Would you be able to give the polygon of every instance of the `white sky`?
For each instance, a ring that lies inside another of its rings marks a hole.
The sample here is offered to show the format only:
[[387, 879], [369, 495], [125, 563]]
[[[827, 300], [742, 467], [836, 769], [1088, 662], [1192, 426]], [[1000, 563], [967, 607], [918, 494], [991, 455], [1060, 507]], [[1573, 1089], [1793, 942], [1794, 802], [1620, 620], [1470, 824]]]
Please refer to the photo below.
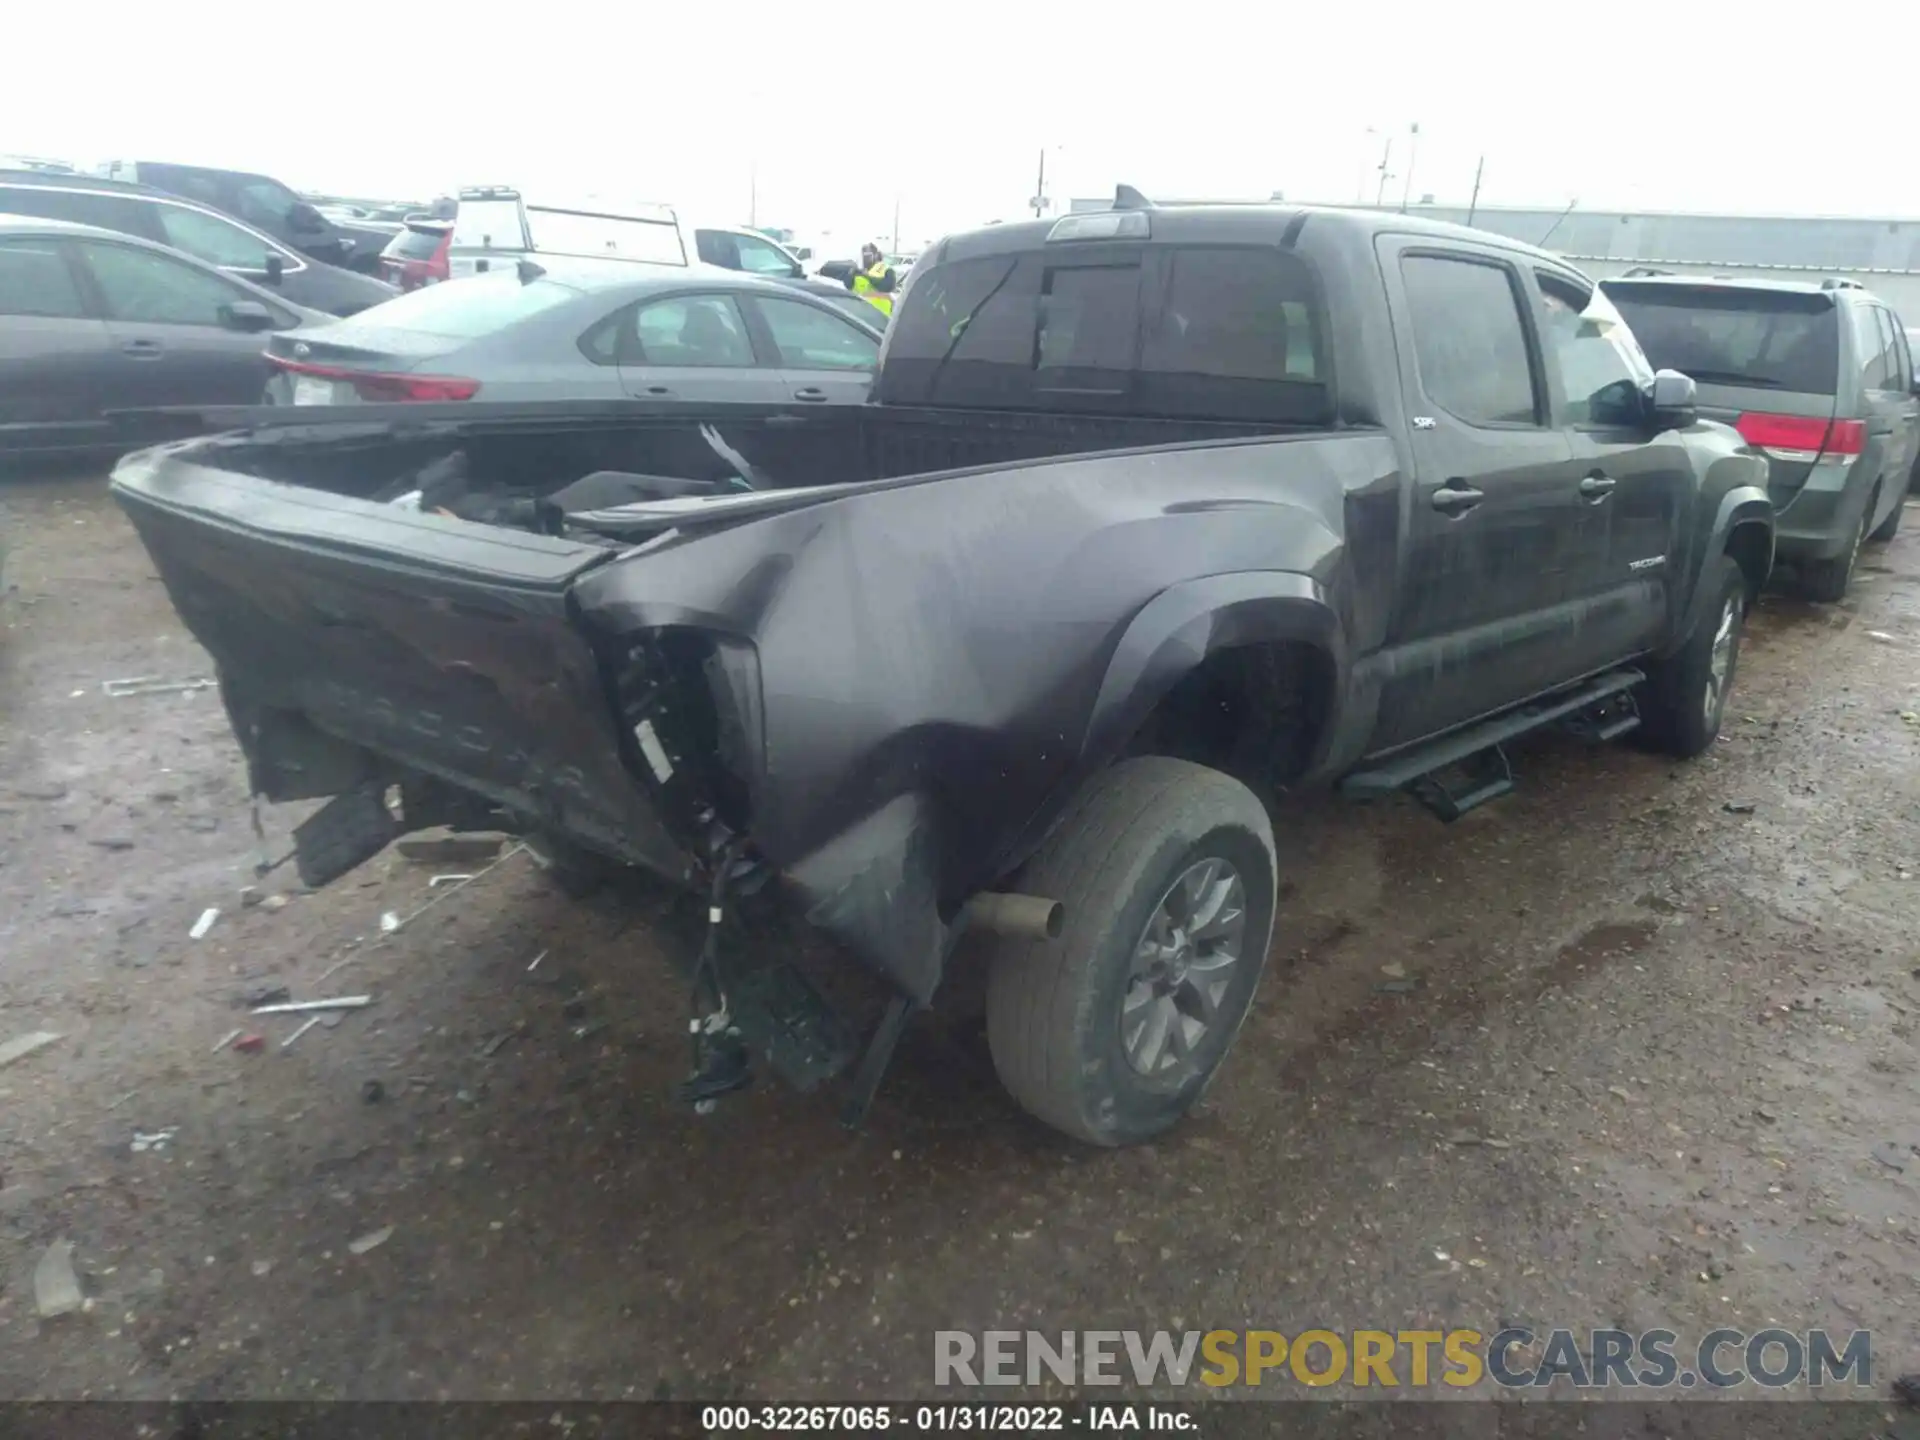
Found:
[[466, 183], [665, 200], [708, 222], [745, 222], [757, 173], [757, 221], [835, 237], [891, 236], [896, 201], [907, 246], [952, 229], [1023, 216], [1045, 146], [1050, 196], [1105, 195], [1119, 179], [1164, 197], [1372, 199], [1384, 137], [1394, 137], [1388, 199], [1405, 187], [1409, 123], [1421, 126], [1411, 193], [1464, 204], [1484, 152], [1482, 203], [1738, 212], [1920, 216], [1920, 87], [1912, 83], [1920, 6], [1895, 0], [1587, 5], [1450, 0], [1425, 6], [1225, 4], [968, 0], [832, 7], [787, 0], [589, 4], [582, 0], [430, 0], [397, 7], [196, 0], [149, 5], [15, 1], [5, 25], [0, 151], [76, 160], [170, 160], [263, 171], [301, 189], [422, 199]]

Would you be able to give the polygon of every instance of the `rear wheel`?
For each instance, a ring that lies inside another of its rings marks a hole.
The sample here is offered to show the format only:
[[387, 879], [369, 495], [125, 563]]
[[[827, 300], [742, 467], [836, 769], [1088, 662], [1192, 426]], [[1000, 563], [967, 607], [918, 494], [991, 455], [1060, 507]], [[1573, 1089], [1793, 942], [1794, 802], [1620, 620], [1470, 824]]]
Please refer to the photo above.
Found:
[[1881, 543], [1890, 542], [1896, 535], [1902, 522], [1905, 500], [1903, 495], [1895, 504], [1887, 518], [1871, 532], [1868, 538], [1874, 542]]
[[1713, 586], [1714, 603], [1678, 652], [1654, 665], [1639, 699], [1642, 738], [1654, 748], [1684, 759], [1699, 755], [1711, 745], [1718, 734], [1737, 666], [1740, 639], [1747, 607], [1746, 580], [1736, 560], [1722, 555], [1702, 578], [1702, 584]]
[[995, 941], [988, 983], [987, 1036], [997, 1071], [1014, 1098], [1032, 1114], [1070, 1136], [1113, 1147], [1145, 1140], [1175, 1124], [1206, 1092], [1248, 1012], [1271, 943], [1277, 868], [1270, 825], [1261, 803], [1243, 784], [1217, 771], [1165, 757], [1141, 757], [1097, 775], [1024, 872], [1021, 888], [1062, 902], [1065, 928], [1057, 941]]
[[1877, 498], [1870, 498], [1848, 550], [1841, 556], [1829, 561], [1803, 563], [1799, 570], [1799, 590], [1804, 597], [1817, 602], [1836, 603], [1846, 597]]

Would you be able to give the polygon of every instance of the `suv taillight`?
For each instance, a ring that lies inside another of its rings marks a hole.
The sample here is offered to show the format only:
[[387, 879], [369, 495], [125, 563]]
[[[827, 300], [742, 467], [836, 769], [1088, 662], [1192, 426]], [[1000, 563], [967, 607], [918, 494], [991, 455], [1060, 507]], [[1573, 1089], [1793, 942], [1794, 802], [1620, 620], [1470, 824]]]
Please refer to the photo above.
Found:
[[1864, 448], [1865, 426], [1860, 420], [1827, 420], [1819, 418], [1748, 412], [1739, 416], [1735, 428], [1749, 444], [1783, 459], [1812, 463], [1824, 455], [1840, 457], [1858, 456]]

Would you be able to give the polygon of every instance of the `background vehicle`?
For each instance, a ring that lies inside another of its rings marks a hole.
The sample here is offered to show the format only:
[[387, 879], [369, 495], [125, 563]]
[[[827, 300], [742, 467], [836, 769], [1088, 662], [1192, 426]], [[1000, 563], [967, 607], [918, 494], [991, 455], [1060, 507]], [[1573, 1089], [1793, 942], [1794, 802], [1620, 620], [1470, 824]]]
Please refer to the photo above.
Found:
[[456, 198], [446, 261], [448, 278], [458, 278], [510, 267], [524, 254], [641, 262], [685, 268], [691, 261], [690, 250], [673, 209], [660, 205], [623, 205], [591, 197], [569, 204], [532, 204], [511, 187], [462, 188]]
[[282, 182], [263, 175], [205, 167], [156, 162], [109, 161], [96, 168], [105, 177], [129, 181], [197, 201], [238, 218], [316, 260], [368, 274], [377, 274], [378, 256], [391, 232], [379, 224], [329, 217]]
[[270, 237], [208, 207], [138, 185], [89, 177], [0, 171], [0, 212], [91, 225], [162, 243], [249, 282], [270, 288], [294, 305], [337, 315], [351, 314], [392, 297], [398, 292], [382, 281], [307, 258]]
[[857, 403], [866, 399], [879, 350], [880, 334], [827, 304], [779, 285], [703, 268], [690, 272], [553, 260], [551, 270], [525, 280], [508, 270], [414, 291], [360, 318], [273, 339], [266, 358], [278, 371], [268, 393], [273, 403], [313, 405], [478, 399], [490, 401], [625, 397], [701, 401]]
[[[1654, 372], [1593, 282], [1533, 247], [1391, 213], [1133, 206], [952, 236], [923, 257], [886, 338], [871, 405], [447, 407], [397, 414], [388, 444], [369, 434], [377, 412], [320, 413], [122, 462], [113, 484], [189, 625], [215, 656], [255, 789], [277, 800], [335, 797], [301, 826], [301, 876], [323, 885], [406, 829], [484, 815], [526, 829], [568, 884], [619, 861], [698, 885], [722, 914], [732, 887], [756, 881], [841, 943], [888, 990], [849, 1101], [861, 1113], [911, 1010], [932, 1003], [963, 932], [987, 938], [989, 1039], [998, 1071], [1022, 1106], [1068, 1134], [1103, 1145], [1139, 1141], [1172, 1125], [1204, 1091], [1241, 1026], [1268, 954], [1279, 875], [1265, 798], [1334, 781], [1354, 797], [1408, 790], [1448, 817], [1512, 788], [1501, 745], [1554, 722], [1693, 756], [1713, 742], [1735, 673], [1742, 621], [1773, 554], [1764, 462], [1723, 426], [1698, 421], [1686, 376]], [[740, 1083], [739, 1035], [814, 1081], [854, 1061], [825, 1005], [770, 956], [756, 969], [716, 930], [697, 980], [700, 1059], [682, 1094], [707, 1099]]]
[[824, 279], [809, 275], [801, 258], [770, 238], [750, 230], [699, 226], [693, 231], [699, 260], [711, 265], [783, 283], [816, 295], [856, 315], [861, 308], [871, 313], [866, 323], [884, 326], [887, 317], [875, 307], [851, 294], [843, 280]]
[[253, 403], [269, 372], [262, 350], [266, 333], [330, 320], [162, 246], [107, 230], [0, 215], [0, 456], [95, 449], [126, 450], [132, 443], [110, 417], [115, 411], [148, 407]]
[[1890, 309], [1868, 291], [1850, 283], [1824, 286], [1784, 281], [1643, 277], [1601, 282], [1656, 364], [1685, 371], [1699, 383], [1701, 414], [1731, 424], [1770, 460], [1768, 489], [1778, 513], [1779, 557], [1797, 565], [1801, 590], [1815, 600], [1837, 601], [1847, 594], [1862, 541], [1891, 539], [1899, 527], [1905, 494], [1920, 445], [1920, 407], [1906, 335]]
[[409, 216], [388, 244], [381, 255], [382, 277], [403, 292], [452, 279], [450, 262], [453, 221]]

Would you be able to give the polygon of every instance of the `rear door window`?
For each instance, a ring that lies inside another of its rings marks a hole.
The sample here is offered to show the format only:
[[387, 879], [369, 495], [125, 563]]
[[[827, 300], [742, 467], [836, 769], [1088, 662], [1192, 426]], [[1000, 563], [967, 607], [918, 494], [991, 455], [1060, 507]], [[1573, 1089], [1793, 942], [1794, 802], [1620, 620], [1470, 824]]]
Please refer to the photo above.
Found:
[[0, 315], [48, 318], [85, 318], [88, 313], [58, 240], [36, 237], [0, 238]]
[[709, 295], [704, 296], [677, 296], [639, 305], [631, 312], [632, 320], [620, 352], [620, 363], [627, 365], [710, 368], [749, 368], [757, 362], [744, 320], [732, 297]]
[[1142, 402], [1147, 410], [1225, 418], [1272, 418], [1316, 422], [1327, 419], [1326, 358], [1318, 324], [1311, 274], [1302, 260], [1270, 246], [1214, 247], [1193, 246], [1166, 252], [1164, 301], [1144, 343], [1140, 365]]
[[1504, 264], [1462, 256], [1416, 254], [1403, 255], [1401, 264], [1417, 367], [1425, 396], [1457, 419], [1475, 426], [1536, 425], [1541, 412], [1514, 276]]
[[1632, 426], [1642, 417], [1639, 389], [1652, 380], [1652, 369], [1614, 306], [1601, 291], [1540, 270], [1536, 273], [1544, 310], [1540, 328], [1546, 356], [1562, 378], [1569, 425]]
[[1683, 371], [1701, 384], [1833, 395], [1838, 380], [1839, 326], [1832, 297], [1824, 293], [1779, 291], [1735, 286], [1693, 286], [1658, 283], [1603, 283], [1654, 367]]

